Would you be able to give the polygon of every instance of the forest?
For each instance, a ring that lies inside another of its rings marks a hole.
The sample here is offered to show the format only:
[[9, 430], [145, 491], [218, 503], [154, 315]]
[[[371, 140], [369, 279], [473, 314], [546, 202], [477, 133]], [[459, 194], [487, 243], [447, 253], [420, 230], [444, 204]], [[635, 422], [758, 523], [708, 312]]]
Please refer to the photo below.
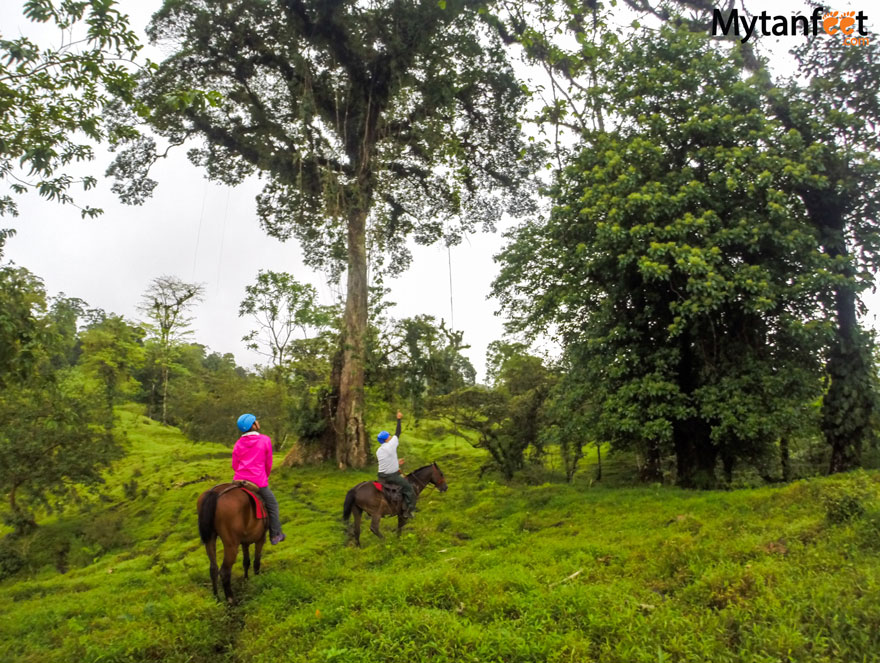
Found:
[[[0, 596], [12, 610], [0, 620], [8, 660], [206, 660], [656, 661], [879, 661], [880, 414], [877, 346], [867, 309], [880, 257], [880, 59], [870, 13], [802, 5], [795, 12], [824, 19], [812, 34], [744, 39], [712, 26], [756, 19], [762, 7], [700, 0], [580, 2], [573, 0], [164, 0], [143, 32], [114, 0], [24, 0], [24, 19], [68, 35], [59, 47], [0, 31]], [[28, 196], [50, 200], [55, 213], [112, 224], [86, 193], [104, 183], [123, 204], [149, 207], [158, 187], [155, 164], [178, 150], [209, 180], [230, 187], [260, 181], [253, 209], [265, 234], [300, 246], [307, 265], [339, 294], [329, 303], [302, 273], [259, 268], [227, 314], [250, 325], [239, 346], [264, 358], [252, 366], [200, 342], [196, 322], [206, 285], [159, 272], [144, 291], [125, 293], [138, 315], [125, 316], [47, 287], [40, 275], [11, 260]], [[253, 412], [273, 441], [276, 467], [272, 477], [289, 541], [267, 551], [262, 575], [234, 581], [239, 599], [229, 608], [214, 601], [194, 515], [198, 493], [230, 479], [229, 460], [240, 413]], [[433, 314], [398, 315], [393, 293], [419, 246], [452, 246], [503, 227], [491, 282], [482, 284], [506, 326], [482, 359], [471, 354], [467, 330]], [[346, 489], [375, 475], [376, 432], [391, 426], [398, 409], [404, 413], [401, 447], [408, 471], [425, 462], [442, 466], [451, 491], [426, 493], [418, 518], [394, 537], [352, 548], [339, 518]], [[162, 47], [159, 61], [142, 56], [146, 44]]]

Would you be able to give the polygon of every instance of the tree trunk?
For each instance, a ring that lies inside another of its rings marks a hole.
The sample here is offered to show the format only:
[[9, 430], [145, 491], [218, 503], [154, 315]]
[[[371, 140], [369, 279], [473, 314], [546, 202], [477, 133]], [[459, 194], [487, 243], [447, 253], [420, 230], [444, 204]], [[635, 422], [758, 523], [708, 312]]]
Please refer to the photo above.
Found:
[[831, 383], [823, 401], [821, 426], [827, 442], [832, 450], [829, 471], [833, 473], [845, 471], [860, 465], [862, 443], [869, 433], [872, 404], [870, 364], [866, 359], [867, 350], [856, 317], [856, 297], [854, 292], [845, 286], [840, 286], [835, 294], [837, 326], [826, 369]]
[[677, 465], [677, 485], [687, 488], [706, 489], [715, 487], [716, 483], [715, 468], [718, 456], [718, 449], [712, 443], [710, 437], [711, 428], [707, 423], [699, 419], [693, 418], [680, 422], [673, 422], [673, 434]]
[[[843, 471], [859, 465], [862, 443], [869, 435], [871, 414], [876, 405], [869, 344], [858, 323], [854, 270], [848, 259], [846, 210], [850, 207], [843, 194], [828, 189], [823, 190], [804, 185], [796, 190], [803, 200], [811, 222], [817, 230], [825, 254], [831, 258], [833, 267], [846, 281], [839, 282], [834, 291], [834, 305], [836, 320], [835, 337], [831, 344], [825, 371], [831, 383], [823, 399], [820, 427], [832, 451], [829, 469], [831, 473]], [[784, 95], [778, 95], [765, 66], [753, 54], [750, 46], [745, 46], [748, 57], [747, 68], [761, 72], [765, 90], [771, 94], [773, 112], [787, 130], [796, 128], [806, 139], [807, 146], [817, 144], [812, 137], [808, 121], [803, 118], [797, 119]], [[848, 175], [849, 165], [832, 159], [822, 164], [832, 182], [839, 177], [845, 180]]]
[[[716, 484], [715, 467], [718, 456], [718, 449], [711, 441], [711, 427], [707, 421], [695, 416], [673, 421], [673, 441], [676, 457], [676, 483], [681, 487], [701, 489], [713, 488]], [[698, 362], [694, 354], [692, 341], [687, 333], [680, 336], [680, 355], [678, 369], [678, 378], [681, 391], [690, 397], [700, 385]]]
[[783, 481], [787, 482], [791, 480], [790, 449], [788, 437], [784, 436], [780, 440], [780, 455]]
[[600, 446], [597, 442], [596, 448], [597, 446], [597, 467], [596, 480], [599, 481], [602, 479], [602, 469], [601, 450]]
[[105, 430], [110, 431], [114, 428], [114, 414], [115, 390], [109, 387], [108, 386], [106, 396], [107, 406], [108, 410], [107, 415], [107, 419], [104, 424]]
[[646, 449], [645, 458], [645, 463], [641, 471], [641, 480], [650, 483], [663, 482], [661, 452], [659, 443], [653, 440]]
[[150, 380], [150, 393], [148, 398], [147, 409], [147, 418], [154, 419], [156, 400], [156, 380], [151, 375]]
[[731, 453], [727, 452], [728, 453], [722, 453], [722, 463], [725, 483], [729, 486], [731, 485], [733, 477], [733, 473], [736, 462], [735, 456]]
[[339, 388], [339, 397], [336, 412], [336, 459], [340, 468], [363, 468], [367, 462], [367, 446], [364, 419], [364, 369], [368, 290], [366, 250], [366, 229], [367, 209], [354, 209], [350, 214], [348, 224], [347, 296], [344, 316], [343, 337], [343, 357]]
[[832, 474], [859, 466], [862, 445], [869, 435], [874, 399], [870, 346], [857, 320], [857, 298], [854, 281], [855, 275], [846, 241], [846, 225], [843, 201], [832, 192], [805, 190], [802, 194], [809, 216], [819, 232], [824, 251], [832, 260], [841, 277], [834, 292], [835, 331], [826, 366], [826, 373], [830, 382], [828, 390], [824, 396], [821, 415], [821, 429], [832, 451], [829, 470]]
[[163, 425], [167, 423], [167, 397], [168, 383], [169, 371], [167, 365], [164, 365], [162, 369], [163, 390], [162, 399], [162, 418], [161, 422]]

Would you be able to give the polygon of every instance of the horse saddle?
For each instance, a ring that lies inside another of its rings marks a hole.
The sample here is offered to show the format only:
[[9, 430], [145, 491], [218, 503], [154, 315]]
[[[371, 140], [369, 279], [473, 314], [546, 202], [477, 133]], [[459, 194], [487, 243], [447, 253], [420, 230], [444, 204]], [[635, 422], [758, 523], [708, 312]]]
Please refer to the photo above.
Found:
[[400, 508], [403, 499], [402, 488], [396, 484], [377, 481], [372, 481], [373, 485], [382, 493], [389, 505], [396, 509]]
[[257, 519], [267, 518], [268, 514], [265, 504], [259, 492], [259, 487], [255, 484], [249, 481], [243, 480], [237, 480], [227, 484], [222, 484], [214, 488], [215, 491], [220, 488], [218, 497], [232, 490], [238, 488], [244, 491], [249, 497], [254, 508]]

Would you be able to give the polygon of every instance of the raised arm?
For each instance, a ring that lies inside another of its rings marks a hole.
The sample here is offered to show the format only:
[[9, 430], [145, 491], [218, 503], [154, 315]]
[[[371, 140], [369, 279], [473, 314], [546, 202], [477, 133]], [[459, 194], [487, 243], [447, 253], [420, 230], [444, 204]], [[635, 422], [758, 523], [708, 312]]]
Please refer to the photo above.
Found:
[[395, 435], [399, 438], [401, 434], [401, 424], [402, 414], [399, 410], [397, 413], [397, 419], [396, 430]]

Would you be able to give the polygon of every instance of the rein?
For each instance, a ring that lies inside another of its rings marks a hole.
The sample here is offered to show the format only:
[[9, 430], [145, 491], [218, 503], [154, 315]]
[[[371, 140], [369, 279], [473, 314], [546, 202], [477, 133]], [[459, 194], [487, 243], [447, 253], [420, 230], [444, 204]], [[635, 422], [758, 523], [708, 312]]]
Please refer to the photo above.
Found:
[[422, 481], [415, 473], [432, 466], [426, 465], [421, 468], [418, 468], [407, 476], [412, 478], [414, 483], [418, 489], [418, 495], [430, 484], [430, 479]]

